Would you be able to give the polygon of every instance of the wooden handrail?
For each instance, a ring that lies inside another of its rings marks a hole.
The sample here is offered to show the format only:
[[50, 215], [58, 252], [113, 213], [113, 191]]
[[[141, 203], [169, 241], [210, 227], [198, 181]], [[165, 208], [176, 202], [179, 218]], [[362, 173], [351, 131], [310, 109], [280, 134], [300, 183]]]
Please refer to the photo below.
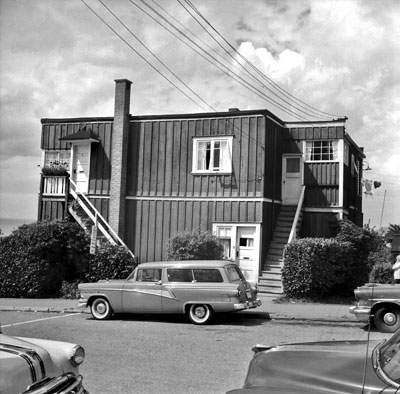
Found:
[[305, 192], [305, 188], [306, 188], [303, 184], [300, 194], [299, 202], [298, 203], [294, 220], [292, 226], [288, 241], [288, 243], [290, 243], [296, 239], [297, 235], [297, 227], [301, 212], [304, 200]]
[[[96, 208], [85, 195], [79, 189], [76, 183], [70, 178], [70, 183], [74, 188], [70, 187], [70, 192], [75, 199], [88, 216], [92, 221], [93, 223], [97, 223], [98, 227], [101, 232], [112, 244], [116, 244], [115, 240], [117, 240], [120, 245], [125, 247], [129, 252], [134, 259], [136, 257], [132, 252], [108, 223]], [[85, 205], [81, 200], [81, 198], [87, 203]], [[88, 209], [87, 204], [91, 209], [92, 210]], [[107, 230], [103, 227], [106, 226]], [[101, 223], [99, 223], [99, 218], [100, 220]], [[94, 212], [95, 214], [91, 213]]]

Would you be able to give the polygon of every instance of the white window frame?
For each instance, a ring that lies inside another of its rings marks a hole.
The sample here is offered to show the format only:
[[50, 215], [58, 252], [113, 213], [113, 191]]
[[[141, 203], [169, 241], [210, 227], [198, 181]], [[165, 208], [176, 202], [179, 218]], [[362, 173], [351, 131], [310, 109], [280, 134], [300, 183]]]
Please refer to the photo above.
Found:
[[[193, 152], [192, 169], [192, 173], [197, 174], [228, 174], [232, 173], [232, 144], [233, 136], [217, 136], [213, 137], [207, 136], [209, 137], [197, 137], [193, 138]], [[208, 169], [203, 166], [199, 166], [199, 161], [202, 160], [201, 155], [200, 145], [205, 143], [210, 143], [211, 146], [209, 150], [209, 154], [208, 161], [210, 165]], [[214, 163], [214, 155], [216, 151], [215, 146], [215, 142], [221, 142], [225, 144], [223, 152], [221, 148], [220, 167], [213, 167], [211, 163]]]
[[[339, 162], [339, 140], [311, 140], [309, 141], [305, 141], [304, 151], [305, 153], [305, 162]], [[322, 147], [315, 147], [316, 143], [325, 144], [325, 143], [331, 145], [326, 147], [333, 151], [325, 154], [332, 155], [332, 158], [326, 158], [317, 160], [312, 158], [314, 154], [315, 156], [314, 149], [321, 148], [321, 156], [322, 154]]]
[[[71, 151], [69, 150], [45, 150], [43, 156], [43, 166], [45, 167], [56, 163], [64, 166], [68, 171], [70, 170], [71, 162]], [[51, 159], [49, 157], [50, 155], [53, 156]]]

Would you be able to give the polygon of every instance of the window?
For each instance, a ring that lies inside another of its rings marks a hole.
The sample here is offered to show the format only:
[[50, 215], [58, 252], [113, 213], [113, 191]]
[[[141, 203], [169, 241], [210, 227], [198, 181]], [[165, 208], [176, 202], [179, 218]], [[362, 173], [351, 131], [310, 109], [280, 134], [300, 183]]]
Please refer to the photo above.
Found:
[[232, 227], [226, 227], [218, 226], [217, 231], [217, 236], [222, 244], [224, 248], [224, 258], [229, 259], [231, 258], [231, 243], [232, 231]]
[[245, 279], [241, 271], [235, 266], [229, 266], [231, 267], [227, 267], [227, 271], [230, 282], [238, 282]]
[[198, 282], [211, 282], [218, 283], [223, 282], [223, 279], [221, 274], [219, 270], [217, 269], [194, 269], [193, 272], [195, 281]]
[[299, 173], [300, 171], [300, 158], [286, 158], [286, 172], [289, 173]]
[[167, 269], [167, 274], [169, 283], [170, 282], [192, 282], [193, 280], [192, 270], [190, 269]]
[[70, 169], [71, 151], [69, 150], [65, 150], [61, 151], [45, 151], [44, 160], [44, 166], [47, 167], [52, 166], [50, 165], [60, 164], [68, 170]]
[[218, 138], [195, 138], [193, 141], [193, 165], [192, 169], [194, 173], [214, 173], [218, 172], [223, 173], [232, 173], [232, 137], [220, 137]]
[[141, 282], [157, 282], [162, 279], [161, 278], [161, 269], [139, 269], [137, 275], [136, 281]]
[[306, 161], [338, 161], [338, 141], [328, 141], [322, 140], [320, 141], [306, 141]]

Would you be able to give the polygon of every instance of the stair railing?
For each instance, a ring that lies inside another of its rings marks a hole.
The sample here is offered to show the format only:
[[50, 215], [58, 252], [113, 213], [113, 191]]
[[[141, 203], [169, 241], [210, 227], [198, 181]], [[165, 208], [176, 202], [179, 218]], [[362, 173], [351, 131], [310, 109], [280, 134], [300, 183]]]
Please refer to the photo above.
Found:
[[296, 239], [297, 235], [297, 228], [304, 200], [305, 192], [305, 188], [306, 188], [303, 184], [300, 194], [299, 202], [298, 203], [294, 220], [292, 226], [288, 241], [288, 243], [290, 243]]
[[[133, 258], [135, 258], [135, 256], [132, 252], [108, 223], [96, 208], [90, 201], [85, 194], [80, 191], [76, 183], [70, 178], [70, 184], [74, 187], [70, 187], [70, 193], [79, 204], [80, 206], [95, 225], [97, 225], [100, 231], [107, 239], [111, 244], [115, 245], [119, 244], [127, 249]], [[82, 201], [84, 199], [85, 203]], [[90, 208], [89, 210], [88, 205]]]

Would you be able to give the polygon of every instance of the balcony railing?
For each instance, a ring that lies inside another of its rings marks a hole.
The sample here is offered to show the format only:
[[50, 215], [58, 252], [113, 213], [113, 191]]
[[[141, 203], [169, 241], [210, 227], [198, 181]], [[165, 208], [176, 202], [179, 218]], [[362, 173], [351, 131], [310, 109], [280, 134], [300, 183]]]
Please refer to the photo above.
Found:
[[69, 177], [65, 176], [43, 175], [42, 194], [45, 196], [65, 196], [68, 192], [69, 185], [68, 182], [68, 178]]

